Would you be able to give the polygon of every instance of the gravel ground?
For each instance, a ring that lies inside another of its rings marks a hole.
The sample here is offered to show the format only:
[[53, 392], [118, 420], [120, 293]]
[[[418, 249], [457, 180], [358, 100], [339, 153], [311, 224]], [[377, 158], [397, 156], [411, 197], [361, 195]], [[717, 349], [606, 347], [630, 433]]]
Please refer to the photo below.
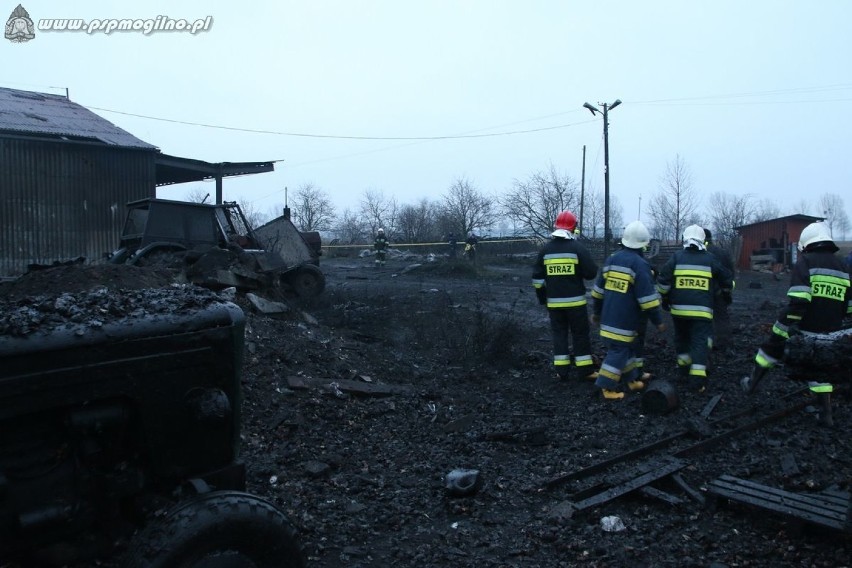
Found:
[[[852, 468], [848, 390], [834, 395], [834, 429], [817, 427], [811, 400], [800, 384], [775, 371], [751, 398], [741, 394], [737, 380], [750, 369], [753, 354], [783, 304], [787, 283], [765, 274], [741, 273], [732, 309], [733, 347], [713, 355], [708, 391], [698, 394], [678, 387], [670, 332], [649, 335], [646, 367], [675, 388], [678, 401], [670, 413], [651, 413], [638, 393], [618, 402], [605, 402], [590, 382], [558, 381], [552, 371], [549, 326], [529, 284], [529, 259], [480, 260], [480, 265], [392, 258], [383, 270], [373, 269], [370, 259], [324, 259], [327, 287], [322, 297], [304, 303], [285, 298], [290, 310], [274, 317], [254, 313], [242, 295], [235, 300], [247, 311], [243, 456], [249, 471], [249, 490], [276, 502], [298, 527], [309, 567], [455, 566], [460, 567], [659, 566], [849, 566], [852, 553], [850, 534], [793, 522], [778, 514], [738, 504], [710, 503], [707, 484], [725, 474], [796, 493], [849, 492]], [[0, 326], [4, 333], [26, 333], [20, 309], [39, 305], [38, 294], [57, 295], [97, 286], [124, 290], [169, 286], [168, 275], [148, 271], [127, 273], [120, 267], [60, 267], [0, 287], [6, 300]], [[648, 485], [664, 493], [661, 499], [635, 490], [580, 510], [571, 506], [664, 468], [678, 471]], [[454, 496], [446, 487], [446, 474], [459, 469], [478, 471], [478, 482], [470, 496]], [[707, 440], [738, 427], [743, 430], [711, 445]], [[626, 459], [624, 453], [656, 443], [657, 447]], [[752, 429], [746, 424], [767, 417], [765, 424]], [[613, 463], [594, 472], [592, 466], [608, 460]], [[849, 373], [836, 382], [849, 386]], [[604, 355], [595, 339], [596, 357]]]

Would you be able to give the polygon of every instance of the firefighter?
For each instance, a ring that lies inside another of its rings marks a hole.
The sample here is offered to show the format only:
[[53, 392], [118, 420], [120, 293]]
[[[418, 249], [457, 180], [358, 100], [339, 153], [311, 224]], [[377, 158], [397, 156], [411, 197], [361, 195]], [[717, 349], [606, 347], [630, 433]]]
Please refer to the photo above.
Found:
[[588, 250], [575, 238], [576, 218], [572, 212], [566, 210], [559, 213], [555, 221], [551, 239], [540, 250], [533, 268], [532, 281], [539, 303], [547, 307], [551, 325], [555, 368], [559, 377], [567, 380], [570, 376], [572, 361], [570, 346], [573, 346], [573, 364], [577, 378], [595, 378], [591, 349], [589, 321], [584, 280], [594, 280], [598, 269]]
[[374, 241], [375, 259], [375, 265], [377, 268], [385, 265], [386, 259], [386, 253], [387, 249], [390, 245], [389, 241], [386, 236], [383, 228], [379, 228]]
[[478, 242], [478, 238], [476, 236], [473, 232], [469, 232], [467, 237], [465, 241], [464, 254], [470, 261], [475, 261], [476, 257], [476, 250]]
[[[730, 345], [732, 329], [728, 308], [732, 300], [732, 294], [723, 294], [721, 289], [717, 286], [714, 292], [713, 301], [713, 338], [710, 347], [713, 349], [724, 350]], [[711, 230], [705, 228], [705, 242], [706, 250], [711, 254], [730, 272], [732, 280], [732, 292], [735, 288], [735, 270], [733, 260], [729, 251], [713, 243]]]
[[[804, 227], [797, 246], [800, 253], [791, 275], [791, 283], [787, 293], [788, 305], [781, 310], [768, 338], [760, 347], [756, 355], [751, 375], [742, 378], [741, 385], [748, 394], [753, 393], [757, 385], [770, 369], [782, 360], [786, 340], [797, 331], [807, 333], [828, 333], [842, 329], [844, 318], [852, 314], [852, 289], [850, 285], [850, 271], [835, 253], [839, 250], [833, 241], [828, 227], [823, 222], [816, 222]], [[831, 401], [832, 383], [813, 380], [809, 382], [809, 388], [820, 399], [819, 423], [825, 426], [832, 426]]]
[[681, 376], [688, 379], [688, 384], [700, 393], [706, 389], [708, 353], [713, 334], [714, 294], [717, 288], [722, 297], [727, 299], [731, 295], [732, 275], [715, 257], [706, 250], [704, 228], [694, 224], [686, 228], [683, 233], [683, 249], [675, 253], [661, 269], [658, 277], [657, 288], [663, 299], [664, 309], [670, 310], [673, 321], [675, 346], [677, 353], [677, 364]]
[[646, 227], [639, 220], [626, 225], [621, 242], [622, 248], [607, 259], [592, 289], [593, 307], [592, 321], [600, 324], [600, 335], [607, 351], [595, 383], [601, 389], [605, 400], [619, 400], [625, 397], [624, 386], [631, 391], [643, 390], [645, 383], [638, 377], [639, 371], [636, 365], [636, 353], [638, 329], [644, 313], [660, 332], [665, 330], [660, 307], [660, 297], [655, 289], [650, 265], [641, 253], [650, 241], [650, 235]]

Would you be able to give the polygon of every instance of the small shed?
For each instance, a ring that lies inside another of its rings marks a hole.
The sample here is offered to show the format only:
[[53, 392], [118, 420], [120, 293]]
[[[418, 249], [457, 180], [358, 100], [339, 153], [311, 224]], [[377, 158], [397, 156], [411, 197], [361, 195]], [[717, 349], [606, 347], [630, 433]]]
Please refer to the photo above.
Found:
[[796, 214], [758, 222], [733, 228], [740, 234], [742, 245], [739, 257], [737, 261], [737, 267], [741, 269], [758, 269], [762, 266], [782, 265], [789, 268], [794, 261], [793, 247], [798, 241], [803, 229], [811, 223], [824, 220], [824, 218], [800, 214]]
[[96, 262], [115, 248], [126, 216], [126, 202], [156, 196], [156, 186], [205, 180], [216, 180], [216, 202], [222, 202], [222, 179], [226, 177], [274, 171], [274, 162], [234, 162], [212, 163], [162, 154], [157, 147], [141, 140], [64, 96], [4, 88], [0, 88], [0, 244], [0, 276], [21, 274], [31, 265], [83, 257]]

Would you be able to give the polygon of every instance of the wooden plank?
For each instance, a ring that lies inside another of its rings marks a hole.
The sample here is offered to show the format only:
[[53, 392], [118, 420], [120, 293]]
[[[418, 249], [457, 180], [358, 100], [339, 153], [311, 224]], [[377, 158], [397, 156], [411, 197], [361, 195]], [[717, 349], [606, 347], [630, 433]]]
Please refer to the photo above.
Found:
[[660, 490], [650, 486], [645, 486], [639, 490], [643, 495], [663, 501], [671, 505], [678, 505], [684, 503], [684, 500], [676, 496]]
[[742, 479], [723, 475], [716, 481], [736, 490], [740, 490], [749, 495], [762, 496], [766, 499], [788, 504], [791, 506], [800, 505], [805, 508], [812, 507], [817, 507], [821, 509], [845, 515], [845, 511], [848, 501], [821, 494], [805, 494], [791, 492]]
[[702, 411], [700, 415], [704, 418], [708, 418], [715, 408], [723, 396], [720, 394], [715, 394], [711, 399], [705, 406]]
[[686, 462], [676, 459], [672, 459], [663, 465], [633, 479], [625, 482], [588, 498], [572, 504], [574, 509], [579, 511], [593, 507], [607, 502], [638, 489], [655, 481], [665, 477], [686, 467]]
[[672, 476], [672, 480], [691, 498], [697, 502], [703, 505], [705, 503], [705, 499], [703, 495], [686, 483], [686, 481], [677, 473]]
[[839, 530], [849, 530], [848, 518], [849, 501], [844, 501], [834, 496], [798, 494], [744, 480], [730, 476], [722, 476], [708, 484], [708, 491], [720, 497], [782, 514], [786, 516]]
[[375, 396], [388, 396], [396, 394], [412, 394], [415, 392], [413, 388], [406, 386], [369, 383], [358, 381], [342, 379], [315, 378], [311, 378], [296, 376], [287, 376], [288, 386], [293, 389], [322, 388], [330, 388], [332, 384], [336, 384], [337, 388], [341, 391], [357, 394]]

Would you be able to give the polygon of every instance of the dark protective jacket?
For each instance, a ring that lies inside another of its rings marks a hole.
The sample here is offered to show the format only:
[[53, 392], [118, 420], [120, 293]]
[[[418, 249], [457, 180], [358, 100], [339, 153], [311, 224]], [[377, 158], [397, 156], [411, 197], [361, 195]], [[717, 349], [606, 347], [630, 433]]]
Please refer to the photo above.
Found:
[[374, 249], [379, 251], [384, 250], [389, 247], [389, 241], [385, 235], [377, 235], [374, 241]]
[[659, 295], [655, 289], [650, 265], [642, 256], [640, 250], [625, 248], [610, 256], [597, 278], [592, 293], [594, 311], [600, 318], [600, 337], [628, 343], [632, 343], [637, 336], [642, 314], [646, 314], [652, 323], [658, 326], [662, 321]]
[[784, 345], [794, 325], [803, 331], [817, 333], [828, 333], [842, 329], [844, 316], [852, 315], [852, 293], [849, 270], [834, 253], [837, 249], [833, 246], [800, 253], [791, 275], [791, 284], [787, 292], [788, 304], [779, 314], [769, 338], [759, 349], [755, 361], [761, 367], [770, 368], [782, 360], [784, 352]]
[[548, 309], [557, 309], [582, 306], [586, 306], [586, 288], [584, 282], [595, 278], [598, 268], [585, 246], [571, 238], [554, 237], [541, 248], [533, 269], [532, 282], [541, 303], [546, 303]]
[[[722, 266], [730, 272], [732, 281], [732, 290], [735, 286], [734, 280], [735, 276], [735, 268], [732, 256], [728, 250], [713, 244], [708, 244], [706, 250], [717, 259]], [[722, 292], [718, 287], [718, 282], [716, 282], [717, 286], [717, 293]]]
[[844, 317], [852, 313], [852, 291], [849, 271], [835, 254], [825, 249], [801, 253], [791, 275], [791, 284], [787, 294], [789, 300], [788, 305], [780, 312], [778, 320], [773, 328], [774, 332], [787, 338], [788, 327], [794, 323], [803, 331], [822, 333], [836, 331], [842, 328]]
[[730, 293], [733, 285], [732, 273], [722, 265], [716, 257], [707, 251], [691, 247], [675, 252], [661, 269], [657, 281], [657, 288], [666, 303], [670, 305], [672, 316], [693, 319], [707, 319], [712, 320], [714, 295], [718, 289], [722, 293]]

